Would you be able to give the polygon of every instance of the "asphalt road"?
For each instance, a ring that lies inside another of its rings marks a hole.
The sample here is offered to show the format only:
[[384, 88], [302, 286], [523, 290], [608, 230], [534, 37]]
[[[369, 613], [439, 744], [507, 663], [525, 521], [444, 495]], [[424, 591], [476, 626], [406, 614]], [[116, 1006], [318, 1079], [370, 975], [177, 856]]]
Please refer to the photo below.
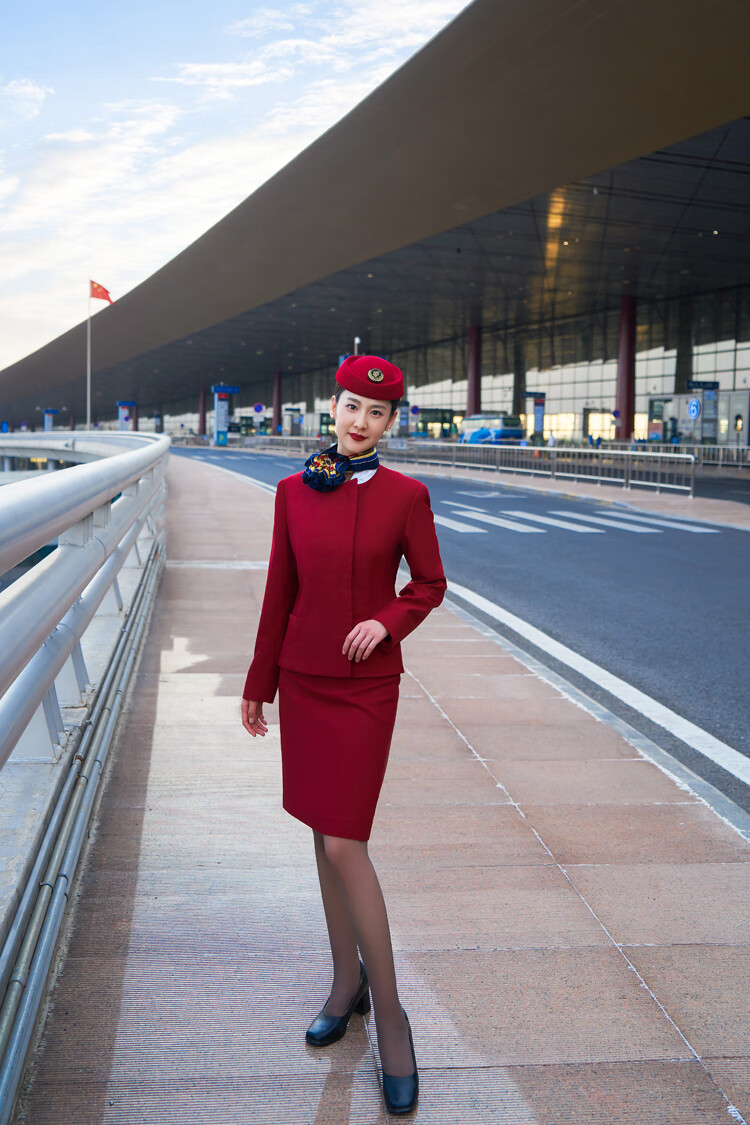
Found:
[[[745, 531], [682, 520], [664, 526], [626, 517], [636, 514], [637, 494], [631, 496], [628, 506], [555, 496], [500, 483], [482, 483], [427, 477], [447, 577], [480, 594], [663, 704], [742, 753], [750, 757], [750, 713], [748, 685], [750, 637], [747, 587], [750, 537]], [[177, 455], [196, 457], [272, 484], [299, 467], [295, 459], [230, 451], [174, 449]], [[585, 684], [577, 683], [607, 705], [610, 701], [590, 681]], [[638, 728], [654, 738], [654, 727], [646, 722]], [[671, 751], [668, 738], [659, 743]], [[563, 667], [562, 674], [576, 683]]]

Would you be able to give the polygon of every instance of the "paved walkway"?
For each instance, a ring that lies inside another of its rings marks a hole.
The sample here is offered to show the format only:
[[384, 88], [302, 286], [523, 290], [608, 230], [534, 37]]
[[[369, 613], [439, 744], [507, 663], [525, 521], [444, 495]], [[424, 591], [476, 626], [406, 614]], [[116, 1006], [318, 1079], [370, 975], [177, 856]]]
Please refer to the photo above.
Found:
[[[391, 761], [371, 844], [390, 909], [404, 1002], [412, 1020], [422, 1080], [419, 1122], [458, 1125], [718, 1125], [750, 1118], [750, 845], [625, 741], [445, 607], [406, 643], [403, 695]], [[238, 702], [263, 589], [272, 517], [272, 496], [201, 463], [174, 458], [170, 470], [169, 565], [164, 577], [134, 694], [113, 761], [30, 1091], [16, 1118], [18, 1125], [251, 1125], [337, 1125], [386, 1122], [378, 1085], [374, 1020], [355, 1017], [345, 1040], [321, 1052], [305, 1047], [303, 1030], [326, 996], [329, 968], [309, 831], [280, 810], [277, 711], [269, 707], [270, 737], [252, 742], [237, 722]]]

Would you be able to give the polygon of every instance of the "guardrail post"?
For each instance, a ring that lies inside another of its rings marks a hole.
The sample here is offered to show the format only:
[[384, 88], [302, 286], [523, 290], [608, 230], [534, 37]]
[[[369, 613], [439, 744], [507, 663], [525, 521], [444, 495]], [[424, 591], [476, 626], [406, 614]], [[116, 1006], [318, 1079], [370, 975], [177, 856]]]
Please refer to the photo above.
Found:
[[65, 731], [55, 686], [53, 682], [45, 696], [43, 702], [44, 713], [53, 750], [60, 747], [60, 743]]
[[75, 646], [71, 654], [71, 658], [72, 664], [79, 690], [81, 694], [91, 686], [90, 683], [80, 640]]
[[84, 547], [93, 536], [94, 530], [94, 525], [93, 512], [58, 536], [58, 544], [61, 546], [67, 546]]
[[629, 490], [631, 486], [631, 480], [633, 464], [633, 457], [629, 454], [625, 460], [625, 468], [624, 489]]

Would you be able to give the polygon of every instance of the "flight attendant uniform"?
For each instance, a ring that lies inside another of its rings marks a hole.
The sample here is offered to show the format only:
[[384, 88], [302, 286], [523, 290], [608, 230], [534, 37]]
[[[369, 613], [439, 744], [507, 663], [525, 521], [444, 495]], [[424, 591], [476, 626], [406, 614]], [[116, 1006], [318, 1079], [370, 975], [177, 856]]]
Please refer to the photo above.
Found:
[[[277, 489], [272, 549], [254, 655], [243, 693], [245, 699], [272, 702], [279, 691], [284, 809], [322, 834], [367, 841], [386, 767], [397, 709], [400, 675], [403, 671], [400, 643], [442, 601], [446, 587], [427, 489], [422, 483], [380, 465], [371, 477], [358, 484], [356, 475], [332, 491], [314, 491], [299, 473], [281, 480]], [[364, 662], [351, 661], [342, 653], [343, 641], [357, 622], [376, 618], [389, 633]], [[396, 594], [396, 573], [403, 556], [412, 574], [408, 583]], [[368, 386], [367, 398], [397, 398], [386, 388]], [[354, 372], [348, 375], [351, 387], [336, 375], [346, 388], [364, 394]], [[373, 364], [373, 357], [359, 357], [349, 359]], [[380, 369], [393, 367], [378, 359]]]

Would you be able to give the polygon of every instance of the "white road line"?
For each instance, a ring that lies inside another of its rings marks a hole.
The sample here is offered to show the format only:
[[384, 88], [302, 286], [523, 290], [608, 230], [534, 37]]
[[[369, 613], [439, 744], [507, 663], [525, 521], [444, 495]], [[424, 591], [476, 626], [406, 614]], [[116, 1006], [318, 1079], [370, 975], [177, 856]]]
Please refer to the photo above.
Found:
[[470, 512], [475, 512], [486, 513], [486, 509], [470, 505], [467, 505], [463, 502], [458, 502], [447, 500], [441, 500], [440, 503], [456, 508]]
[[531, 527], [512, 521], [489, 515], [483, 512], [479, 509], [470, 508], [467, 506], [457, 504], [452, 505], [458, 509], [455, 514], [464, 516], [490, 525], [504, 528], [504, 529], [522, 533], [545, 533], [542, 528]]
[[[674, 520], [624, 513], [618, 510], [615, 517], [619, 520], [623, 520], [634, 521], [651, 525], [655, 525], [671, 529], [683, 531], [690, 533], [707, 534], [717, 534], [721, 531], [717, 528], [709, 528], [698, 526], [693, 526], [677, 522]], [[606, 511], [603, 511], [599, 514], [606, 515]]]
[[449, 580], [448, 590], [495, 620], [499, 621], [555, 659], [578, 672], [630, 707], [666, 730], [745, 783], [750, 785], [750, 759], [704, 730], [603, 668], [553, 639], [532, 625], [464, 586]]
[[613, 518], [608, 519], [592, 516], [570, 511], [559, 511], [552, 511], [554, 515], [564, 516], [583, 521], [597, 524], [609, 528], [621, 529], [633, 533], [662, 534], [656, 528], [644, 527], [619, 521]]
[[476, 498], [496, 498], [502, 495], [500, 492], [495, 491], [487, 492], [463, 490], [456, 490], [456, 494], [468, 496]]
[[530, 520], [544, 524], [579, 533], [596, 533], [601, 534], [605, 533], [596, 528], [582, 527], [572, 523], [562, 520], [534, 514], [519, 510], [505, 510], [505, 514], [521, 518]]
[[273, 486], [264, 481], [250, 477], [238, 470], [227, 469], [222, 466], [212, 464], [208, 466], [213, 468], [217, 471], [221, 471], [229, 474], [236, 480], [243, 481], [273, 495], [276, 493], [276, 486]]
[[485, 529], [466, 524], [449, 518], [438, 515], [434, 515], [434, 520], [436, 524], [461, 533], [478, 533], [485, 534], [487, 533]]

